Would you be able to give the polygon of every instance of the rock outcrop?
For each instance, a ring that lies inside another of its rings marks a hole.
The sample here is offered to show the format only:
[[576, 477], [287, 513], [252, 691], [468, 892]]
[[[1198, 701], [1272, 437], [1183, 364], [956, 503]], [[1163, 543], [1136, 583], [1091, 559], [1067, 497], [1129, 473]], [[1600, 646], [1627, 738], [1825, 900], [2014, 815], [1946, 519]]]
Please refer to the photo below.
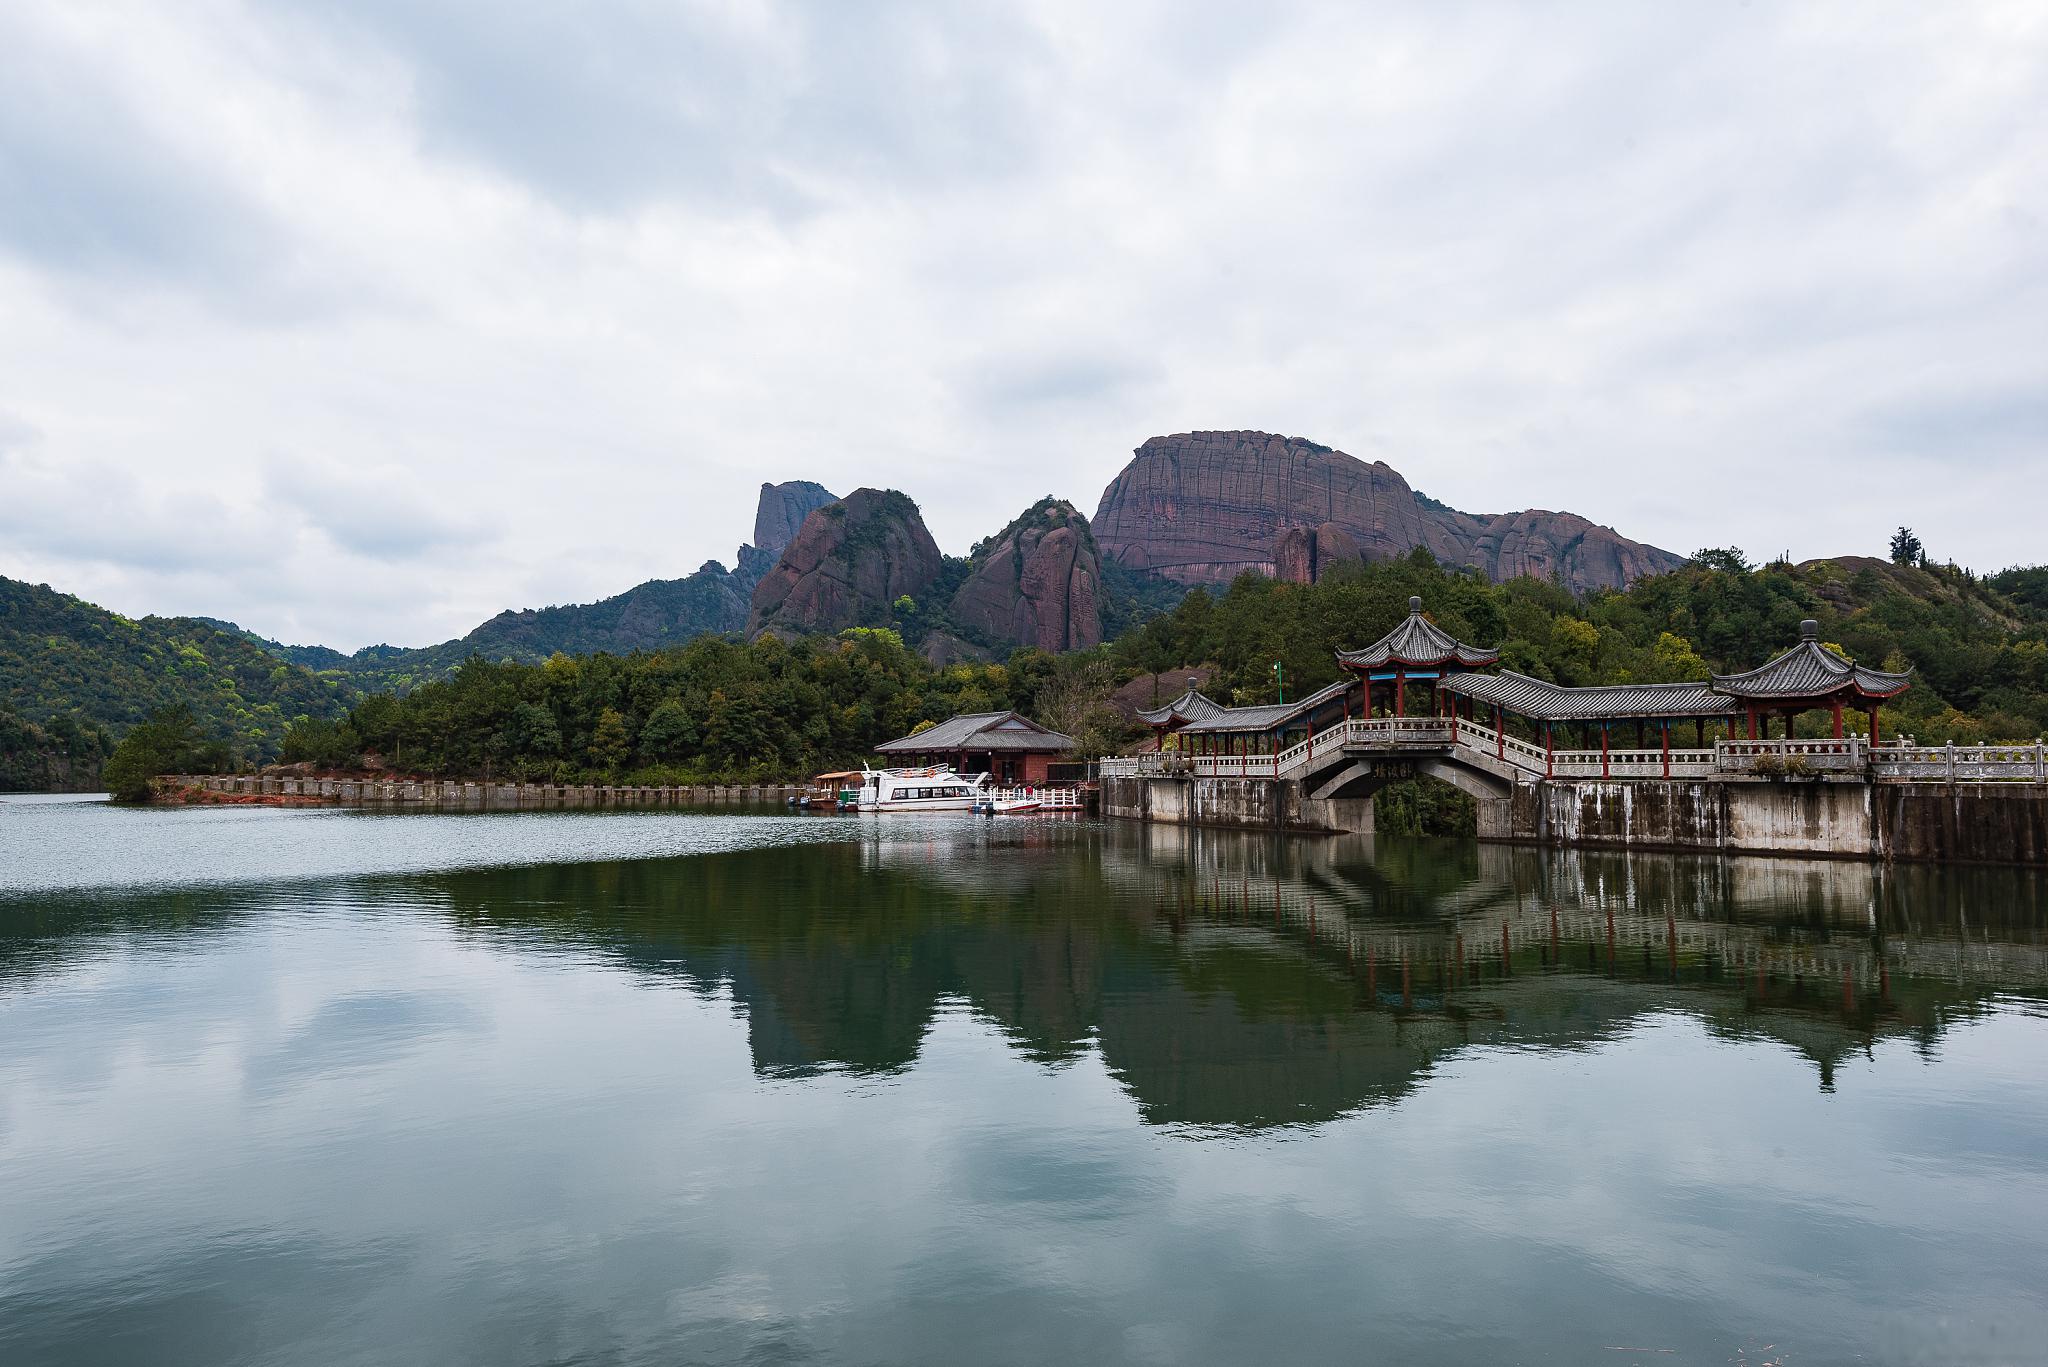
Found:
[[822, 486], [810, 481], [796, 480], [779, 484], [764, 482], [760, 488], [752, 542], [739, 547], [734, 574], [740, 593], [748, 593], [775, 564], [782, 551], [789, 545], [811, 512], [835, 501], [838, 497]]
[[771, 631], [790, 634], [830, 632], [887, 621], [896, 598], [923, 594], [940, 576], [943, 559], [914, 502], [895, 490], [862, 489], [810, 512], [778, 560], [754, 588], [747, 630], [749, 638]]
[[1394, 558], [1422, 545], [1445, 564], [1477, 567], [1497, 581], [1521, 575], [1555, 576], [1575, 590], [1624, 585], [1641, 576], [1675, 569], [1683, 557], [1627, 538], [1573, 514], [1537, 510], [1491, 515], [1465, 514], [1415, 492], [1398, 472], [1382, 462], [1367, 462], [1305, 439], [1241, 431], [1188, 433], [1149, 439], [1104, 492], [1092, 527], [1104, 556], [1188, 584], [1224, 583], [1245, 569], [1312, 580], [1343, 558]]
[[1057, 651], [1091, 648], [1101, 642], [1099, 603], [1102, 576], [1099, 553], [1086, 518], [1068, 502], [1047, 497], [1021, 515], [972, 555], [973, 572], [951, 600], [951, 617], [957, 625], [996, 641]]

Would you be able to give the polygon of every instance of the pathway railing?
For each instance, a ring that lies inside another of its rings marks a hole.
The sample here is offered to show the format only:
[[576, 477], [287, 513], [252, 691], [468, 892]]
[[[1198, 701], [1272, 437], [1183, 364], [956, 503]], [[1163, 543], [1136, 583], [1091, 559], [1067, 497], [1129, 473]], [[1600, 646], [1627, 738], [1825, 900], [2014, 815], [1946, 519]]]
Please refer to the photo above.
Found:
[[1546, 751], [1543, 747], [1477, 722], [1434, 717], [1353, 718], [1281, 751], [1244, 755], [1155, 754], [1104, 759], [1098, 769], [1103, 778], [1189, 774], [1202, 777], [1279, 778], [1332, 761], [1339, 751], [1455, 750], [1469, 759], [1508, 765], [1523, 778], [1701, 779], [1738, 776], [1780, 778], [1827, 775], [1867, 775], [1877, 779], [2048, 784], [2048, 745], [1914, 746], [1894, 743], [1871, 746], [1864, 737], [1720, 741], [1710, 747]]

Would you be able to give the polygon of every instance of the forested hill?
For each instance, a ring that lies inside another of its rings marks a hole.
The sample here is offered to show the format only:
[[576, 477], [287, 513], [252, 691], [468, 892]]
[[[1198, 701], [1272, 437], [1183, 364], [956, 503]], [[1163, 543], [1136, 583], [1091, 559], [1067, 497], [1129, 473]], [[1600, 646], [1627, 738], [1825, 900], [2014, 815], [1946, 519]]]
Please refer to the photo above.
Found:
[[274, 755], [293, 717], [336, 715], [356, 695], [353, 686], [276, 656], [243, 633], [192, 618], [127, 618], [49, 588], [0, 577], [0, 712], [64, 739], [105, 727], [118, 735], [159, 707], [183, 704], [191, 709], [204, 737], [225, 742], [236, 757], [253, 760]]
[[415, 648], [373, 644], [349, 655], [325, 646], [290, 645], [263, 638], [230, 622], [196, 619], [238, 636], [279, 657], [316, 671], [342, 676], [350, 689], [362, 692], [405, 691], [419, 684], [448, 676], [473, 654], [494, 661], [538, 663], [555, 654], [625, 653], [679, 646], [701, 635], [735, 632], [745, 625], [748, 609], [747, 582], [712, 562], [684, 578], [647, 581], [623, 593], [592, 603], [504, 611], [461, 637], [435, 645]]
[[1410, 594], [1421, 595], [1432, 618], [1461, 639], [1500, 648], [1502, 667], [1568, 685], [1691, 680], [1751, 668], [1795, 643], [1802, 618], [1818, 619], [1823, 639], [1871, 666], [1914, 670], [1914, 685], [1883, 712], [1888, 734], [1909, 731], [1926, 742], [2028, 741], [2048, 731], [2048, 599], [2041, 570], [2012, 570], [1984, 578], [1955, 567], [1902, 565], [1860, 556], [1752, 567], [1735, 550], [1706, 550], [1674, 572], [1642, 578], [1625, 591], [1603, 590], [1579, 598], [1553, 583], [1525, 577], [1498, 584], [1440, 567], [1423, 551], [1403, 560], [1350, 567], [1316, 585], [1281, 584], [1247, 575], [1216, 596], [1203, 593], [1118, 640], [1112, 652], [1130, 675], [1207, 662], [1217, 667], [1209, 692], [1220, 701], [1272, 701], [1274, 661], [1282, 661], [1289, 688], [1313, 688], [1337, 677], [1333, 652], [1370, 642], [1393, 624]]

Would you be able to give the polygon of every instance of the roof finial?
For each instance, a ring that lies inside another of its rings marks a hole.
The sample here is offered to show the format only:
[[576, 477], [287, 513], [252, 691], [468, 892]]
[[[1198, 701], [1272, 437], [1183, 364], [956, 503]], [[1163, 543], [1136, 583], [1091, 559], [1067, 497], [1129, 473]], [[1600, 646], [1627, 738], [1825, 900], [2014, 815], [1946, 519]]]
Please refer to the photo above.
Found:
[[1819, 625], [1816, 619], [1807, 618], [1800, 622], [1800, 636], [1803, 641], [1817, 641], [1819, 637]]
[[1190, 674], [1186, 680], [1188, 693], [1193, 693], [1197, 691], [1198, 687], [1198, 679], [1196, 675]]
[[1422, 612], [1422, 599], [1418, 596], [1411, 596], [1409, 600], [1409, 608], [1412, 616], [1419, 616]]

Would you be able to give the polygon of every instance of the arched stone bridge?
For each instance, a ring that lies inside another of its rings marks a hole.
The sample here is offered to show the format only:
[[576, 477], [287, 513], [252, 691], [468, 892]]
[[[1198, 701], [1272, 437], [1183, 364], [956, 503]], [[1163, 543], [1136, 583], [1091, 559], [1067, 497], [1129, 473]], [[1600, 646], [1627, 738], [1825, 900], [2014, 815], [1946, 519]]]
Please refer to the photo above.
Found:
[[1273, 828], [1370, 831], [1372, 795], [1391, 782], [1422, 775], [1446, 781], [1477, 800], [1480, 838], [1568, 844], [1745, 850], [1809, 854], [2048, 863], [2048, 749], [2042, 745], [1946, 747], [1868, 744], [1864, 739], [1722, 741], [1710, 748], [1551, 750], [1469, 720], [1432, 716], [1351, 719], [1277, 753], [1191, 756], [1163, 753], [1103, 760], [1100, 767], [1105, 814], [1163, 821]]

